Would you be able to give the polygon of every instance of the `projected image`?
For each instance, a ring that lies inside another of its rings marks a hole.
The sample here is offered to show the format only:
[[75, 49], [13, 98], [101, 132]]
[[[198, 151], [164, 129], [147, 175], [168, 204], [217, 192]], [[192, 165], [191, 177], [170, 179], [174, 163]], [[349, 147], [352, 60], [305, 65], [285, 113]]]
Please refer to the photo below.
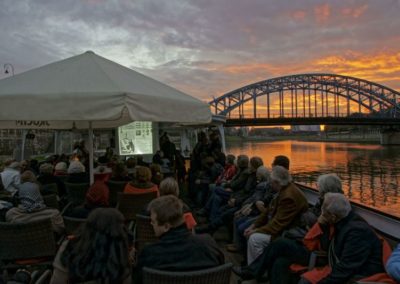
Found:
[[120, 127], [118, 129], [119, 150], [119, 154], [122, 155], [148, 154], [153, 154], [153, 146], [152, 127], [152, 123], [150, 122], [137, 121]]

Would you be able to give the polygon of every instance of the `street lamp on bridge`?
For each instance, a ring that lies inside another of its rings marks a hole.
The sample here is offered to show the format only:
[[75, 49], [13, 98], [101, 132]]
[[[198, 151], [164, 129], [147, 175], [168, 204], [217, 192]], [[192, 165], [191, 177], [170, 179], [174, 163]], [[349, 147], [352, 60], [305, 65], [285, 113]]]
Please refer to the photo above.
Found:
[[13, 65], [9, 63], [5, 63], [4, 66], [4, 71], [5, 69], [4, 73], [7, 74], [11, 73], [10, 72], [10, 70], [13, 77], [14, 75], [14, 67]]

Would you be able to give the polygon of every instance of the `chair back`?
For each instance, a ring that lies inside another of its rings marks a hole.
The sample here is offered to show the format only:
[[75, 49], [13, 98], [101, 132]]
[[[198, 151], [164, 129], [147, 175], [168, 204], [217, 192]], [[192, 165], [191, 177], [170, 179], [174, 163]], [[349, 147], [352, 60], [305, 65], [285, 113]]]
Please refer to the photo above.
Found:
[[117, 197], [119, 192], [123, 192], [125, 187], [128, 182], [126, 181], [116, 181], [108, 180], [107, 183], [106, 183], [109, 189], [109, 201], [110, 207], [115, 207], [117, 204]]
[[41, 185], [40, 190], [42, 196], [45, 195], [54, 194], [58, 195], [59, 194], [57, 184], [55, 183], [49, 183], [51, 184], [47, 184]]
[[76, 218], [65, 216], [63, 216], [66, 233], [68, 235], [74, 235], [81, 226], [85, 223], [87, 219], [80, 218]]
[[143, 268], [143, 284], [193, 284], [208, 283], [229, 284], [231, 275], [232, 263], [227, 263], [222, 265], [215, 267], [207, 269], [194, 271], [176, 272], [163, 271], [146, 267]]
[[55, 194], [49, 194], [47, 195], [43, 195], [42, 197], [44, 202], [46, 206], [50, 208], [59, 209], [58, 196]]
[[142, 193], [118, 193], [117, 198], [118, 202], [117, 204], [117, 208], [124, 216], [126, 221], [130, 221], [135, 220], [137, 214], [141, 212], [146, 204], [147, 204], [152, 200], [157, 197], [157, 192], [153, 191]]
[[155, 234], [153, 227], [151, 224], [151, 217], [138, 214], [136, 216], [136, 230], [135, 243], [135, 247], [138, 253], [140, 253], [144, 246], [150, 243], [152, 243], [158, 240], [158, 239]]
[[23, 223], [8, 223], [0, 222], [0, 261], [9, 260], [17, 260], [47, 257], [54, 257], [56, 253], [56, 243], [50, 218], [41, 220]]
[[87, 183], [65, 183], [67, 193], [68, 201], [72, 203], [74, 205], [78, 205], [83, 204], [85, 200], [86, 194], [89, 188], [89, 184]]

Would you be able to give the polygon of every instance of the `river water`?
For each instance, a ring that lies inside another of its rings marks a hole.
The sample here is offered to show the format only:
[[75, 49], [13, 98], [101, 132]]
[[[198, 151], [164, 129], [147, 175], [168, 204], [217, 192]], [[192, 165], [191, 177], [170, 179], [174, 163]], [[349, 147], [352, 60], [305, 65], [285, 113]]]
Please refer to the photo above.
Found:
[[284, 155], [290, 158], [290, 169], [295, 181], [315, 188], [317, 176], [326, 173], [335, 173], [342, 179], [344, 192], [352, 200], [396, 216], [400, 217], [400, 199], [399, 195], [400, 169], [400, 146], [383, 146], [375, 144], [342, 143], [330, 142], [307, 142], [291, 140], [283, 141], [227, 142], [227, 153], [236, 155], [245, 154], [249, 156], [258, 156], [262, 158], [265, 164], [269, 169], [274, 157], [278, 155]]

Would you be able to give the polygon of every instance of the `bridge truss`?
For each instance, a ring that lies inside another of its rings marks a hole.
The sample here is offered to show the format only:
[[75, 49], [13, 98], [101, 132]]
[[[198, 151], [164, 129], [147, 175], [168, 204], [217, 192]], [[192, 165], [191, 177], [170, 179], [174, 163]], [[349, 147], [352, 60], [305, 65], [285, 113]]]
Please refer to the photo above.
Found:
[[385, 86], [369, 81], [347, 76], [332, 74], [299, 74], [274, 78], [248, 85], [223, 95], [209, 102], [212, 112], [217, 115], [226, 115], [228, 124], [242, 125], [295, 124], [343, 124], [352, 123], [369, 124], [400, 123], [400, 93]]

